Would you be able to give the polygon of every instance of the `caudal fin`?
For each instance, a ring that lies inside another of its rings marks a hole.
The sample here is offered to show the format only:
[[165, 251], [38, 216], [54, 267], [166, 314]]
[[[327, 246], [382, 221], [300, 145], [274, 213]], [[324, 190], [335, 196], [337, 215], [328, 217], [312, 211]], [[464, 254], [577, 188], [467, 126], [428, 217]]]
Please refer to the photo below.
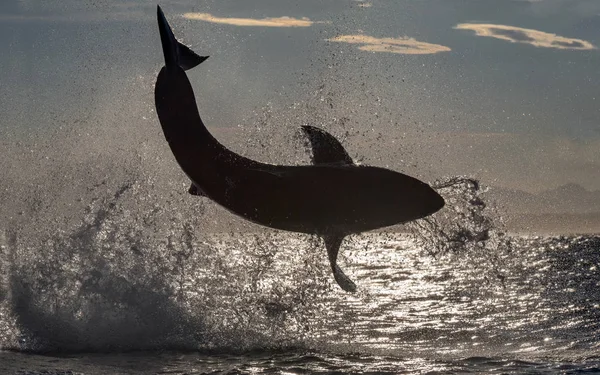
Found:
[[157, 5], [157, 19], [166, 67], [171, 68], [178, 65], [184, 70], [188, 70], [198, 65], [207, 59], [209, 56], [200, 56], [198, 55], [188, 47], [182, 44], [176, 39], [168, 22], [160, 6]]

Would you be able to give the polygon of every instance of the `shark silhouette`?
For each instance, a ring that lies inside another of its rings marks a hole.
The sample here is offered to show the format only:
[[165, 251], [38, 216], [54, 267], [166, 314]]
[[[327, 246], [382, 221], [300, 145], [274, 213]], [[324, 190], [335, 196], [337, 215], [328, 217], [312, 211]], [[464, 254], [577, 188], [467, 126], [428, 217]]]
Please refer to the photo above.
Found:
[[252, 222], [275, 229], [319, 235], [324, 239], [330, 264], [335, 280], [344, 291], [355, 292], [356, 286], [344, 273], [337, 264], [338, 251], [345, 236], [423, 218], [441, 209], [444, 205], [444, 199], [427, 184], [407, 175], [379, 167], [355, 165], [342, 145], [331, 134], [312, 126], [301, 127], [313, 147], [312, 165], [293, 166], [265, 164], [242, 156], [227, 149], [213, 137], [202, 122], [197, 107], [193, 90], [185, 71], [194, 67], [206, 59], [177, 41], [159, 5], [157, 15], [165, 63], [158, 75], [155, 87], [155, 107], [166, 139], [180, 167], [191, 180], [190, 194], [205, 196], [237, 215]]

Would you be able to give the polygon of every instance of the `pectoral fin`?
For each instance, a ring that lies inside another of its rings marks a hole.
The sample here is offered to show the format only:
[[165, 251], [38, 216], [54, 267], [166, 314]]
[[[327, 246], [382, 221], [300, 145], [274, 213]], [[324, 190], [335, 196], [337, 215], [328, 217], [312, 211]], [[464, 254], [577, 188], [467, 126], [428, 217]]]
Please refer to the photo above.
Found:
[[353, 161], [339, 141], [334, 136], [319, 128], [307, 125], [303, 125], [302, 129], [307, 136], [311, 144], [313, 155], [312, 160], [314, 164], [347, 164], [352, 165]]
[[198, 196], [202, 196], [206, 197], [206, 194], [192, 182], [189, 189], [188, 188], [188, 193], [192, 195]]
[[349, 279], [337, 264], [337, 258], [340, 246], [345, 235], [326, 235], [324, 237], [325, 245], [327, 250], [331, 268], [333, 272], [334, 278], [338, 284], [344, 291], [354, 293], [357, 288], [354, 282]]

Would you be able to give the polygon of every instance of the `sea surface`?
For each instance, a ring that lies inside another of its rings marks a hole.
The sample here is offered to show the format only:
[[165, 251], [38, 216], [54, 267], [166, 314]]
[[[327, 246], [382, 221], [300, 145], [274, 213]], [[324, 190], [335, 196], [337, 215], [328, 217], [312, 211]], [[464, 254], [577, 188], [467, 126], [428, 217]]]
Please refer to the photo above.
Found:
[[320, 238], [272, 231], [254, 232], [202, 233], [185, 217], [163, 220], [171, 211], [153, 203], [146, 207], [140, 183], [133, 183], [89, 205], [81, 223], [47, 235], [19, 237], [28, 227], [4, 231], [2, 250], [2, 276], [0, 372], [10, 374], [133, 374], [390, 373], [592, 373], [600, 370], [600, 236], [539, 237], [503, 233], [487, 213], [479, 194], [477, 181], [460, 177], [437, 183], [437, 188], [453, 206], [449, 213], [413, 223], [400, 232], [369, 233], [351, 237], [343, 243], [341, 265], [359, 286], [358, 294], [346, 294], [334, 283]]

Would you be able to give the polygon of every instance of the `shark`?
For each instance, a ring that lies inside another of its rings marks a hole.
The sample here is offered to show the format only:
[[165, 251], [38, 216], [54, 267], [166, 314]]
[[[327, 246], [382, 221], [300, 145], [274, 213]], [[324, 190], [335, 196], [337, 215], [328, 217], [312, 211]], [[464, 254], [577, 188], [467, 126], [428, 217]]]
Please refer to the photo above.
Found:
[[188, 192], [193, 195], [207, 197], [230, 212], [256, 224], [275, 229], [316, 235], [323, 238], [333, 276], [338, 285], [346, 292], [356, 292], [357, 286], [343, 271], [337, 263], [338, 253], [343, 240], [346, 236], [420, 219], [437, 212], [446, 202], [431, 186], [413, 177], [385, 168], [356, 164], [339, 141], [323, 129], [310, 125], [301, 126], [312, 148], [312, 163], [308, 165], [277, 165], [258, 162], [231, 151], [214, 138], [201, 119], [192, 86], [185, 72], [206, 60], [209, 56], [200, 56], [177, 40], [161, 8], [157, 6], [158, 25], [165, 63], [158, 74], [154, 90], [156, 112], [166, 140], [179, 166], [191, 181]]

